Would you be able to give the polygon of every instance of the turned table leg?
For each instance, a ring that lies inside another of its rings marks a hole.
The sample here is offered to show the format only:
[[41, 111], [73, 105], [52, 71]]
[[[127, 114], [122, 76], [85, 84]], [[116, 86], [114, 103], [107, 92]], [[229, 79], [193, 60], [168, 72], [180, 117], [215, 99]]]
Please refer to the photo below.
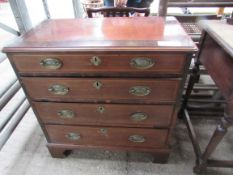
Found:
[[180, 118], [183, 118], [184, 114], [184, 109], [186, 109], [188, 101], [189, 98], [193, 89], [195, 83], [197, 83], [199, 81], [200, 77], [199, 69], [200, 65], [201, 64], [199, 60], [197, 59], [193, 68], [192, 67], [192, 71], [189, 78], [187, 88], [184, 96], [183, 99], [182, 105], [180, 110], [178, 114], [179, 119]]
[[227, 132], [227, 129], [231, 126], [233, 125], [233, 118], [226, 115], [221, 119], [221, 122], [217, 127], [210, 140], [205, 150], [200, 159], [199, 165], [198, 163], [194, 168], [194, 172], [199, 173], [204, 172], [206, 169], [208, 165], [207, 164], [209, 158], [216, 148], [223, 138]]

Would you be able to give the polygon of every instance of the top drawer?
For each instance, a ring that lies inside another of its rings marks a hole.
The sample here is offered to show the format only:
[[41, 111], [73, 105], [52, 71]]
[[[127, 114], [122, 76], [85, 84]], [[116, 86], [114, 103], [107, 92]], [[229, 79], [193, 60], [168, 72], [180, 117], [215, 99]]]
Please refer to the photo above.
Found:
[[159, 74], [174, 74], [178, 75], [182, 73], [185, 61], [185, 55], [169, 53], [169, 54], [127, 54], [104, 54], [100, 55], [98, 54], [94, 55], [66, 54], [20, 54], [9, 56], [15, 65], [18, 71], [22, 75], [38, 75], [45, 76], [58, 75], [68, 76], [72, 75], [79, 76], [95, 76], [99, 75], [110, 76], [153, 76]]

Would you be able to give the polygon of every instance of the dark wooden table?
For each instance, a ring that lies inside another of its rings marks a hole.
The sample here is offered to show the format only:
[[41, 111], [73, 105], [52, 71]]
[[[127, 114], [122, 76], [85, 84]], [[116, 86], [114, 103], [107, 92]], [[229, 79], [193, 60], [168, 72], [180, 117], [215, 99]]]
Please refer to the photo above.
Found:
[[[210, 157], [227, 132], [227, 129], [232, 126], [233, 120], [233, 58], [233, 26], [226, 23], [226, 21], [214, 20], [203, 20], [199, 22], [200, 27], [204, 29], [203, 37], [201, 45], [201, 49], [196, 63], [194, 68], [188, 85], [188, 89], [184, 98], [183, 107], [180, 114], [184, 114], [186, 123], [188, 127], [189, 132], [194, 148], [195, 153], [197, 158], [196, 163], [194, 170], [197, 173], [205, 171], [207, 167], [233, 167], [233, 161], [218, 160], [214, 160], [210, 159]], [[202, 153], [199, 145], [191, 122], [189, 116], [186, 106], [193, 86], [198, 79], [199, 75], [199, 63], [197, 62], [201, 62], [205, 67], [207, 71], [212, 78], [215, 82], [222, 94], [226, 100], [226, 105], [224, 115], [221, 119], [220, 124], [216, 128], [204, 152]]]

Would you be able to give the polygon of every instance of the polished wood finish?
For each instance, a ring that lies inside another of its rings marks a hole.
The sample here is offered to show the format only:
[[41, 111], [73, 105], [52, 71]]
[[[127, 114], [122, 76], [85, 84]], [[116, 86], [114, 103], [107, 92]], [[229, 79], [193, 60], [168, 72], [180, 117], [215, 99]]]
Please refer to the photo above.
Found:
[[[180, 80], [178, 79], [139, 79], [123, 79], [115, 78], [117, 79], [95, 78], [79, 78], [81, 79], [73, 78], [22, 78], [22, 82], [26, 88], [29, 95], [33, 100], [40, 101], [53, 101], [76, 102], [103, 102], [108, 103], [112, 102], [139, 103], [148, 103], [169, 102], [173, 102], [176, 100], [177, 94], [179, 88]], [[53, 93], [48, 90], [52, 85], [62, 85], [70, 89], [66, 95], [57, 95]], [[148, 95], [142, 96], [138, 96], [134, 95], [129, 92], [132, 87], [148, 87], [151, 91]], [[101, 83], [100, 88], [93, 87], [97, 81], [100, 85]]]
[[218, 45], [222, 47], [226, 52], [228, 54], [232, 57], [233, 57], [233, 37], [232, 32], [233, 26], [231, 25], [230, 25], [224, 21], [220, 20], [211, 20], [205, 21], [207, 20], [201, 20], [199, 23], [199, 24]]
[[87, 14], [89, 18], [92, 18], [95, 13], [100, 13], [105, 17], [122, 17], [126, 16], [127, 17], [131, 16], [132, 13], [136, 13], [135, 12], [145, 16], [149, 16], [150, 12], [150, 9], [148, 8], [142, 8], [126, 7], [104, 7], [100, 8], [86, 8]]
[[169, 156], [170, 150], [169, 142], [175, 124], [177, 111], [188, 67], [192, 53], [198, 49], [174, 17], [149, 17], [121, 18], [116, 17], [112, 18], [105, 18], [53, 20], [45, 21], [8, 46], [4, 48], [18, 76], [41, 126], [48, 142], [48, 149], [53, 157], [63, 157], [75, 149], [85, 149], [90, 148], [131, 151], [137, 151], [148, 152], [155, 157], [154, 162], [166, 162]]
[[[200, 59], [203, 64], [207, 70], [207, 71], [211, 76], [220, 90], [226, 100], [230, 100], [231, 101], [233, 100], [233, 96], [232, 92], [233, 86], [232, 81], [233, 83], [233, 76], [232, 78], [233, 72], [233, 64], [232, 57], [222, 49], [217, 49], [220, 47], [219, 46], [208, 34], [205, 39], [205, 43], [203, 47], [202, 54]], [[208, 63], [212, 62], [211, 63], [211, 64]], [[212, 51], [215, 50], [214, 52]]]
[[[96, 74], [104, 76], [108, 75], [113, 76], [119, 74], [127, 76], [155, 76], [159, 74], [161, 75], [167, 74], [180, 75], [182, 74], [185, 61], [185, 55], [179, 54], [170, 54], [170, 55], [166, 53], [162, 54], [99, 54], [92, 54], [94, 55], [87, 54], [79, 55], [78, 53], [70, 54], [58, 54], [48, 53], [43, 55], [37, 54], [21, 54], [13, 55], [11, 58], [14, 62], [19, 74], [24, 75], [28, 75], [49, 76], [54, 75], [52, 76], [61, 75], [66, 76], [75, 75], [96, 76]], [[139, 69], [131, 65], [131, 63], [133, 58], [148, 58], [154, 60], [154, 65], [147, 69]], [[62, 66], [58, 69], [48, 69], [40, 64], [42, 60], [47, 58], [55, 58], [61, 61]], [[101, 61], [100, 65], [96, 66], [91, 63], [91, 59], [95, 56], [99, 56], [98, 57]]]
[[[205, 31], [203, 35], [203, 41], [202, 41], [200, 54], [196, 62], [190, 79], [188, 85], [188, 90], [186, 91], [185, 100], [182, 108], [180, 114], [185, 116], [185, 118], [196, 156], [196, 165], [194, 168], [194, 172], [199, 173], [205, 172], [208, 167], [233, 167], [233, 161], [217, 160], [213, 160], [210, 158], [213, 153], [227, 132], [228, 128], [233, 125], [233, 105], [232, 107], [233, 102], [232, 95], [233, 81], [232, 77], [233, 71], [233, 62], [232, 58], [233, 54], [232, 31], [233, 28], [228, 26], [225, 22], [213, 20], [211, 21], [204, 20], [199, 23], [200, 25]], [[216, 128], [211, 138], [204, 151], [202, 153], [198, 142], [187, 110], [185, 109], [191, 93], [191, 91], [196, 81], [199, 77], [199, 68], [200, 62], [204, 65], [207, 71], [215, 82], [226, 101], [226, 106], [224, 114], [224, 117], [222, 117], [220, 123]]]
[[[173, 111], [173, 105], [138, 105], [130, 104], [126, 105], [118, 104], [91, 104], [57, 103], [34, 102], [35, 109], [45, 124], [55, 124], [78, 125], [86, 125], [109, 126], [115, 126], [134, 127], [138, 127], [163, 128], [168, 128], [171, 123], [170, 123]], [[63, 118], [57, 114], [61, 110], [69, 110], [73, 111], [75, 115], [74, 118]], [[132, 115], [136, 113], [143, 113], [147, 115], [147, 118], [143, 120], [133, 120]], [[102, 106], [103, 112], [99, 110]]]
[[103, 52], [118, 51], [121, 53], [126, 52], [131, 52], [158, 51], [190, 52], [198, 50], [195, 45], [176, 19], [173, 17], [135, 17], [131, 18], [125, 17], [117, 17], [113, 18], [106, 18], [70, 19], [65, 19], [49, 20], [45, 21], [30, 31], [21, 38], [14, 41], [7, 48], [7, 46], [2, 50], [7, 53], [16, 52], [41, 52], [42, 49], [44, 52], [73, 52], [77, 51], [82, 52], [92, 52], [96, 51]]
[[[134, 147], [151, 148], [149, 147], [156, 148], [162, 148], [166, 145], [166, 141], [168, 130], [156, 129], [142, 129], [126, 128], [92, 127], [69, 126], [46, 125], [46, 129], [49, 133], [50, 141], [53, 143], [81, 145], [100, 146], [115, 146]], [[142, 142], [134, 142], [129, 140], [129, 137], [133, 135], [140, 135], [144, 137], [146, 141]], [[80, 140], [72, 140], [66, 137], [70, 133], [80, 133]]]

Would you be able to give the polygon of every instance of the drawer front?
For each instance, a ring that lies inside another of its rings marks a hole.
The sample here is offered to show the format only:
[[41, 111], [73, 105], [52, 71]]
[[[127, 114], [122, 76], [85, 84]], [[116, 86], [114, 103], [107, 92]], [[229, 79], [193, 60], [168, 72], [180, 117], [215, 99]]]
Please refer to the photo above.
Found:
[[57, 103], [34, 102], [35, 109], [44, 123], [49, 124], [59, 124], [82, 125], [105, 125], [112, 126], [151, 127], [168, 127], [170, 123], [173, 110], [173, 105], [132, 105], [110, 104], [91, 104]]
[[50, 142], [54, 143], [67, 144], [81, 145], [94, 146], [124, 146], [131, 147], [158, 148], [165, 147], [168, 133], [168, 130], [164, 129], [156, 129], [122, 128], [100, 127], [79, 127], [73, 126], [51, 125], [46, 125], [45, 127], [48, 133], [50, 140]]
[[22, 54], [10, 56], [10, 58], [14, 63], [19, 73], [26, 74], [38, 74], [42, 75], [51, 74], [49, 75], [61, 74], [65, 75], [66, 73], [69, 75], [73, 74], [88, 75], [95, 75], [102, 74], [106, 76], [110, 75], [115, 77], [117, 73], [127, 76], [134, 75], [140, 76], [147, 75], [151, 76], [157, 74], [181, 74], [184, 66], [185, 60], [185, 55], [170, 53], [172, 54], [138, 55], [114, 55], [110, 54], [104, 55], [69, 55], [65, 55], [61, 54], [57, 55], [50, 54], [44, 55], [34, 55]]
[[94, 78], [96, 79], [81, 78], [22, 78], [22, 81], [25, 86], [27, 91], [31, 97], [35, 100], [62, 101], [89, 102], [127, 102], [131, 103], [138, 102], [165, 102], [163, 101], [173, 102], [176, 100], [177, 92], [179, 87], [180, 81], [179, 79], [156, 79], [158, 80], [150, 79], [106, 79]]

